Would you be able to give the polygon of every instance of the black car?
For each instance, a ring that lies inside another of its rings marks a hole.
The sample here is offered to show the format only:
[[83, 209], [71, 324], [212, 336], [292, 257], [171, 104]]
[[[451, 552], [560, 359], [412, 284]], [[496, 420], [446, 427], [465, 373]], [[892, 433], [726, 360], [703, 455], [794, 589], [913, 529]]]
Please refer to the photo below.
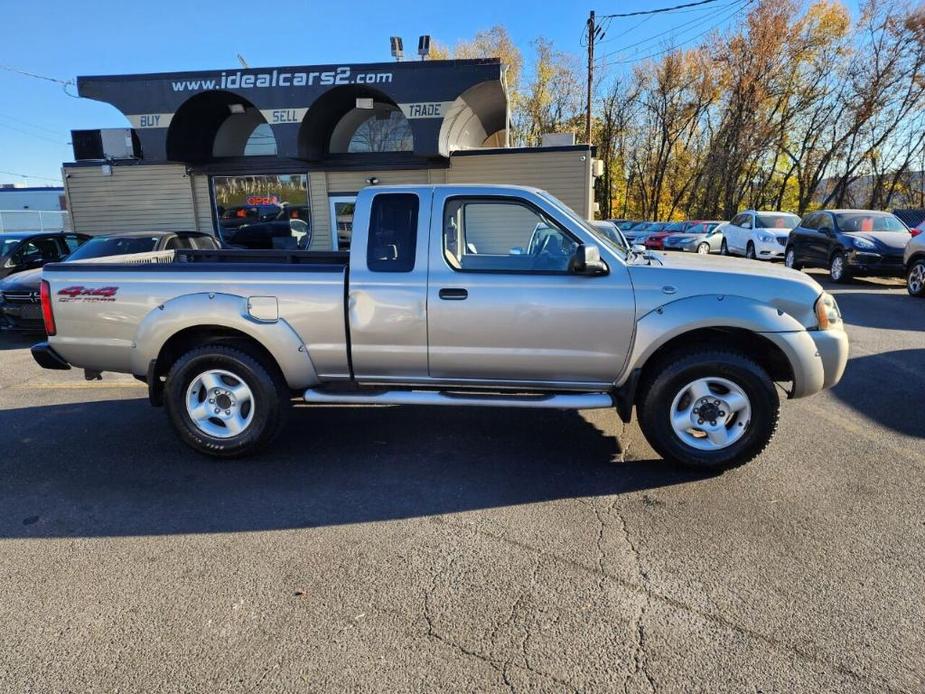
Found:
[[42, 267], [45, 263], [59, 261], [74, 251], [90, 238], [88, 235], [68, 232], [0, 232], [0, 279], [15, 273]]
[[262, 216], [258, 221], [252, 221], [233, 227], [224, 226], [224, 218], [221, 223], [221, 233], [223, 241], [232, 248], [256, 249], [276, 249], [305, 250], [310, 247], [312, 239], [309, 210], [307, 206], [293, 206], [284, 204], [278, 207], [275, 213]]
[[911, 236], [907, 227], [891, 213], [867, 210], [825, 210], [807, 214], [790, 233], [785, 251], [785, 264], [790, 268], [817, 267], [828, 268], [833, 282], [847, 282], [854, 276], [904, 276], [903, 251]]
[[[151, 231], [92, 237], [78, 234], [86, 241], [69, 255], [64, 254], [52, 260], [69, 262], [97, 258], [165, 250], [195, 249], [214, 250], [220, 247], [215, 237], [208, 233], [185, 231]], [[38, 267], [29, 271], [20, 272], [0, 281], [0, 325], [13, 329], [31, 331], [43, 330], [39, 296], [42, 269]]]

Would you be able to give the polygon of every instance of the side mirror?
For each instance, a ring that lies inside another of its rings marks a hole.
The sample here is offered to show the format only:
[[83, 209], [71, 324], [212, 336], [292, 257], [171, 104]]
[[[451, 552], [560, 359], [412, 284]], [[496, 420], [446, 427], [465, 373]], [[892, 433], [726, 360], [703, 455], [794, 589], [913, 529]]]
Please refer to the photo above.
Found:
[[569, 264], [569, 271], [575, 274], [592, 275], [602, 275], [607, 273], [609, 269], [605, 262], [601, 259], [599, 246], [593, 245], [579, 245]]
[[633, 253], [642, 254], [646, 253], [646, 247], [642, 244], [634, 244], [630, 247]]

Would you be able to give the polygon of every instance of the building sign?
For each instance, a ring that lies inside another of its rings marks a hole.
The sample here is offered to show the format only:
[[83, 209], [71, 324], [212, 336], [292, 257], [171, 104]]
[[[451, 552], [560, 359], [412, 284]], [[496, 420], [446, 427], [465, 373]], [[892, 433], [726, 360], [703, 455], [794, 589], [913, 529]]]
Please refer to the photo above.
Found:
[[407, 103], [397, 104], [407, 119], [434, 118], [442, 118], [445, 114], [452, 102], [419, 102], [415, 103]]
[[192, 80], [179, 80], [170, 82], [173, 92], [212, 90], [217, 89], [245, 89], [262, 88], [347, 85], [354, 84], [391, 84], [393, 77], [393, 72], [362, 72], [354, 73], [350, 66], [342, 66], [332, 70], [314, 71], [290, 71], [275, 69], [271, 71], [258, 73], [238, 71], [229, 73], [223, 72], [216, 76]]
[[174, 114], [170, 113], [151, 113], [147, 114], [128, 115], [127, 117], [133, 128], [138, 129], [161, 128], [165, 128], [169, 127]]
[[301, 123], [309, 109], [307, 108], [284, 108], [282, 109], [268, 109], [259, 111], [266, 121], [266, 122], [272, 125], [276, 124]]

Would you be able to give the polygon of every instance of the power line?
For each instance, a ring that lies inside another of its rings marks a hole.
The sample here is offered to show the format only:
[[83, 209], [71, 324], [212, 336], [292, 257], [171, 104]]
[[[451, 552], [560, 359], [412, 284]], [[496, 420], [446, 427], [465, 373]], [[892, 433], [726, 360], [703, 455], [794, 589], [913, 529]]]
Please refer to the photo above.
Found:
[[8, 175], [13, 176], [24, 178], [31, 178], [48, 181], [61, 182], [61, 178], [53, 178], [35, 175], [24, 174], [16, 172], [0, 170], [0, 174]]
[[692, 29], [702, 25], [720, 15], [727, 9], [735, 5], [742, 5], [749, 0], [734, 0], [722, 6], [695, 21], [688, 24], [683, 28], [678, 30], [676, 26], [631, 44], [624, 45], [619, 49], [600, 57], [604, 60], [632, 48], [648, 43], [666, 35], [673, 34], [682, 35], [689, 32]]
[[635, 58], [623, 60], [618, 60], [602, 63], [601, 67], [613, 65], [635, 63], [670, 53], [701, 38], [716, 29], [729, 19], [743, 10], [755, 0], [744, 0], [744, 3], [735, 8], [732, 12], [723, 17], [720, 21], [702, 32], [678, 44], [673, 45], [659, 51]]
[[43, 75], [18, 68], [10, 65], [0, 64], [0, 69], [5, 71], [39, 80], [60, 84], [65, 94], [73, 98], [80, 98], [79, 96], [68, 91], [68, 87], [76, 83], [72, 80], [62, 80], [58, 78]]
[[665, 13], [687, 8], [708, 4], [718, 0], [698, 0], [700, 1], [665, 8], [661, 8], [653, 10], [633, 11], [635, 12], [610, 14], [601, 16], [602, 19], [609, 18], [622, 18], [645, 15]]
[[31, 132], [6, 123], [0, 123], [0, 128], [5, 128], [19, 133], [28, 136], [62, 146], [67, 146], [68, 143], [53, 139], [49, 137]]
[[60, 135], [60, 129], [54, 129], [41, 125], [4, 113], [0, 112], [0, 119], [6, 119], [34, 129], [40, 130], [53, 135]]

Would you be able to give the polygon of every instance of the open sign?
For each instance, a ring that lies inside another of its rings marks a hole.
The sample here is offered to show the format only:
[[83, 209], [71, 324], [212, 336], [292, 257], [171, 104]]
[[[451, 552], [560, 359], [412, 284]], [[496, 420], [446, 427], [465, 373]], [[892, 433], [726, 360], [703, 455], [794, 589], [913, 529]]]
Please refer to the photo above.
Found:
[[279, 204], [279, 196], [275, 194], [271, 194], [269, 195], [252, 195], [246, 197], [246, 205], [274, 205]]

